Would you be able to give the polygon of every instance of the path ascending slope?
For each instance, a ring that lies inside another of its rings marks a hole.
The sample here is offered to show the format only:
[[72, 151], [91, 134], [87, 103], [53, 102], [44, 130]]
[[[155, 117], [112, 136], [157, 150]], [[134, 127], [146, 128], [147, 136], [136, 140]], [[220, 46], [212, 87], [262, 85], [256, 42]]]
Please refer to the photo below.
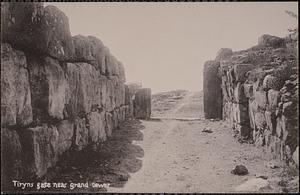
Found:
[[[109, 192], [228, 192], [233, 191], [236, 186], [257, 175], [265, 175], [272, 178], [281, 168], [275, 170], [271, 169], [267, 166], [268, 162], [263, 156], [261, 150], [249, 144], [240, 144], [234, 137], [226, 121], [212, 121], [203, 119], [199, 110], [194, 108], [200, 107], [199, 93], [189, 92], [185, 96], [171, 111], [166, 112], [166, 117], [183, 118], [189, 117], [200, 118], [200, 120], [156, 120], [142, 121], [142, 125], [146, 128], [142, 130], [143, 136], [143, 140], [133, 142], [144, 150], [144, 155], [141, 159], [143, 163], [140, 170], [132, 174], [125, 186], [121, 188], [109, 188]], [[244, 164], [248, 169], [250, 173], [246, 176], [236, 176], [229, 172], [238, 164]], [[205, 128], [209, 128], [214, 132], [210, 133], [201, 132]], [[278, 191], [273, 185], [273, 191]], [[275, 182], [270, 179], [271, 184]], [[163, 118], [165, 116], [161, 115], [159, 117]]]

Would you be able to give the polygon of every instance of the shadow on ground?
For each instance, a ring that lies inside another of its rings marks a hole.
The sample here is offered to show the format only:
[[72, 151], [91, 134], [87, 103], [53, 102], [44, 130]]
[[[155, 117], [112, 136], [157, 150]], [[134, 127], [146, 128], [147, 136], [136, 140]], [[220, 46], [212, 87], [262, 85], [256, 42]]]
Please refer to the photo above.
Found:
[[133, 141], [143, 141], [143, 135], [141, 131], [144, 127], [139, 120], [132, 119], [127, 121], [120, 125], [120, 128], [116, 129], [108, 140], [101, 145], [97, 151], [88, 150], [77, 152], [74, 151], [69, 153], [66, 159], [61, 160], [56, 167], [51, 170], [44, 179], [45, 181], [50, 182], [79, 183], [89, 183], [89, 188], [77, 188], [72, 190], [68, 187], [65, 189], [56, 190], [52, 188], [48, 191], [83, 192], [93, 192], [106, 191], [106, 188], [92, 188], [91, 185], [92, 182], [101, 184], [105, 183], [109, 183], [111, 187], [123, 187], [130, 177], [130, 173], [137, 172], [142, 166], [142, 162], [141, 158], [145, 155], [143, 149], [139, 146], [134, 144]]

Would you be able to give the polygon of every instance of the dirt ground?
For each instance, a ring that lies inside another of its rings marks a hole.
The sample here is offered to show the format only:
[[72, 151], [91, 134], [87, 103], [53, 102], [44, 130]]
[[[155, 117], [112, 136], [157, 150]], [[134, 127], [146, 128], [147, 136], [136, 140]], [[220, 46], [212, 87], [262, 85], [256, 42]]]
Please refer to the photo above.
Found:
[[[202, 93], [182, 91], [180, 93], [169, 95], [155, 96], [152, 111], [152, 120], [129, 120], [125, 122], [116, 130], [108, 141], [102, 144], [98, 151], [92, 152], [88, 150], [69, 154], [45, 177], [43, 181], [77, 183], [89, 183], [89, 188], [83, 187], [61, 189], [50, 189], [49, 191], [82, 192], [182, 192], [233, 192], [236, 187], [248, 180], [260, 176], [265, 176], [270, 184], [263, 192], [292, 192], [299, 191], [299, 177], [295, 177], [295, 171], [286, 168], [279, 162], [274, 161], [270, 162], [265, 156], [260, 148], [248, 143], [239, 143], [226, 121], [212, 121], [203, 119]], [[245, 165], [250, 173], [245, 176], [241, 176], [230, 174], [236, 165]], [[98, 188], [92, 188], [92, 181], [100, 184], [109, 183], [110, 187]], [[202, 132], [205, 128], [212, 132]]]
[[[201, 95], [201, 92], [187, 92], [181, 99], [176, 97], [176, 103], [173, 109], [165, 109], [163, 113], [159, 105], [159, 112], [156, 112], [155, 104], [152, 112], [154, 116], [173, 118], [200, 118], [197, 120], [170, 120], [142, 121], [142, 125], [145, 127], [142, 131], [143, 135], [143, 140], [136, 141], [132, 142], [144, 150], [144, 155], [141, 159], [143, 163], [140, 170], [132, 174], [130, 178], [123, 188], [110, 188], [109, 192], [233, 192], [236, 187], [249, 179], [267, 175], [270, 186], [263, 192], [277, 192], [288, 191], [286, 185], [278, 186], [286, 180], [291, 180], [291, 178], [283, 177], [282, 173], [285, 168], [278, 162], [274, 161], [270, 162], [262, 152], [262, 149], [256, 147], [252, 144], [244, 143], [239, 143], [225, 121], [212, 121], [203, 119]], [[231, 174], [231, 170], [237, 165], [245, 165], [250, 173], [245, 176], [240, 176]], [[205, 128], [209, 128], [213, 133], [206, 133], [201, 131]], [[271, 168], [273, 163], [279, 168]]]

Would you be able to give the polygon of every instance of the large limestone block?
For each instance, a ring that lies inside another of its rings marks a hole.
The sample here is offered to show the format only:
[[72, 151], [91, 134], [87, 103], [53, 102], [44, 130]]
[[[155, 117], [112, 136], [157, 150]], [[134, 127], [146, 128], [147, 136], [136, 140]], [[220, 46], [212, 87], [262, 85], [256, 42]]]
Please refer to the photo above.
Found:
[[48, 168], [54, 166], [57, 161], [57, 157], [59, 134], [56, 127], [53, 126], [49, 127], [45, 125], [33, 128], [29, 128], [22, 131], [21, 130], [20, 139], [23, 150], [23, 164], [26, 177], [33, 178], [37, 177], [39, 178], [46, 174]]
[[19, 137], [16, 131], [14, 130], [7, 129], [3, 128], [1, 128], [1, 181], [1, 189], [5, 188], [3, 187], [8, 187], [12, 185], [12, 180], [16, 180], [21, 179], [22, 173], [22, 148], [20, 142]]
[[244, 125], [249, 123], [249, 114], [247, 106], [242, 104], [232, 104], [233, 109], [232, 110], [232, 114], [234, 115], [234, 119], [236, 123]]
[[111, 113], [107, 112], [105, 114], [106, 125], [105, 128], [106, 136], [109, 137], [111, 136], [113, 131], [114, 127], [113, 115]]
[[114, 110], [116, 107], [116, 98], [115, 91], [116, 93], [115, 87], [116, 82], [114, 78], [114, 77], [110, 79], [107, 79], [106, 84], [106, 94], [105, 109], [110, 112]]
[[30, 57], [28, 60], [28, 64], [30, 76], [30, 80], [32, 103], [34, 119], [37, 123], [42, 122], [47, 122], [49, 119], [49, 117], [59, 119], [64, 119], [64, 110], [66, 102], [66, 96], [67, 84], [64, 72], [58, 61], [50, 57], [40, 58], [36, 58]]
[[285, 47], [285, 40], [282, 38], [266, 34], [265, 34], [260, 37], [259, 37], [258, 41], [258, 45], [260, 46], [267, 47], [279, 48], [280, 47]]
[[123, 83], [126, 82], [125, 69], [123, 64], [119, 61], [117, 62], [118, 66], [118, 76], [121, 82], [122, 81]]
[[135, 118], [142, 119], [149, 119], [151, 114], [151, 89], [149, 88], [141, 88], [143, 89], [139, 89], [135, 94], [134, 103], [134, 114]]
[[68, 83], [67, 98], [66, 110], [69, 117], [75, 118], [80, 115], [88, 113], [92, 110], [92, 107], [97, 107], [102, 105], [101, 92], [102, 86], [99, 77], [100, 73], [91, 65], [86, 63], [67, 63], [66, 67], [67, 83]]
[[244, 95], [248, 98], [252, 98], [253, 96], [253, 85], [252, 84], [248, 84], [244, 83], [243, 86], [244, 91]]
[[205, 118], [222, 118], [222, 91], [221, 86], [222, 82], [221, 78], [218, 73], [219, 73], [219, 69], [220, 63], [216, 61], [208, 61], [204, 63], [203, 80], [204, 101], [204, 110]]
[[226, 59], [233, 55], [233, 53], [232, 49], [228, 48], [221, 48], [217, 53], [217, 55], [215, 59], [217, 61], [225, 60]]
[[269, 129], [274, 135], [276, 131], [276, 118], [275, 114], [269, 111], [265, 111], [265, 117], [268, 129]]
[[77, 35], [72, 37], [75, 49], [75, 60], [89, 63], [96, 67], [97, 71], [98, 69], [102, 75], [105, 75], [106, 69], [105, 60], [106, 62], [105, 57], [109, 51], [103, 44], [101, 40], [95, 37], [91, 36], [87, 36], [87, 37], [81, 35]]
[[31, 100], [29, 81], [29, 77], [27, 69], [27, 64], [25, 56], [23, 52], [14, 49], [8, 44], [1, 44], [1, 126], [12, 125], [27, 125], [31, 123], [33, 119], [32, 113]]
[[244, 103], [248, 102], [248, 100], [244, 93], [244, 85], [240, 82], [238, 82], [234, 89], [234, 99], [236, 103]]
[[75, 149], [80, 150], [81, 150], [87, 146], [88, 146], [89, 142], [89, 130], [87, 126], [87, 123], [86, 118], [81, 118], [83, 119], [78, 118], [74, 120], [74, 137], [75, 137], [74, 141], [74, 145]]
[[267, 94], [266, 92], [262, 90], [257, 90], [259, 91], [254, 91], [254, 98], [257, 104], [260, 109], [265, 110], [267, 106], [268, 101], [267, 100]]
[[125, 105], [125, 87], [123, 83], [118, 81], [116, 84], [115, 88], [115, 92], [116, 96], [115, 95], [116, 101], [115, 99], [116, 103], [116, 107], [120, 107], [124, 105]]
[[268, 102], [267, 109], [272, 112], [275, 112], [281, 97], [281, 95], [280, 91], [275, 90], [271, 89], [270, 89], [267, 94]]
[[257, 129], [262, 130], [266, 129], [267, 124], [266, 121], [264, 113], [260, 112], [256, 112], [254, 118], [255, 116], [254, 120], [255, 118], [255, 125]]
[[253, 70], [255, 67], [254, 65], [250, 64], [237, 64], [233, 66], [234, 78], [236, 82], [242, 82], [246, 81], [247, 78], [246, 73], [249, 71]]
[[[16, 48], [19, 49], [29, 50], [36, 53], [45, 54], [63, 61], [72, 59], [74, 52], [74, 48], [69, 27], [69, 22], [67, 17], [64, 13], [54, 6], [50, 5], [44, 8], [42, 3], [9, 3], [3, 5], [3, 10], [6, 10], [1, 14], [1, 18], [3, 17], [4, 22], [2, 26], [2, 41], [10, 43]], [[1, 8], [2, 10], [2, 3]]]
[[69, 150], [72, 145], [73, 138], [74, 132], [74, 121], [68, 120], [61, 120], [56, 127], [59, 135], [58, 140], [57, 154], [60, 155]]
[[114, 76], [118, 75], [118, 59], [117, 61], [116, 57], [109, 53], [106, 53], [105, 57], [106, 61], [105, 60], [106, 68], [106, 75], [110, 76]]
[[105, 113], [104, 111], [102, 112], [92, 112], [87, 115], [88, 122], [89, 126], [89, 139], [92, 144], [98, 144], [98, 143], [106, 140], [107, 139], [106, 135], [105, 126]]

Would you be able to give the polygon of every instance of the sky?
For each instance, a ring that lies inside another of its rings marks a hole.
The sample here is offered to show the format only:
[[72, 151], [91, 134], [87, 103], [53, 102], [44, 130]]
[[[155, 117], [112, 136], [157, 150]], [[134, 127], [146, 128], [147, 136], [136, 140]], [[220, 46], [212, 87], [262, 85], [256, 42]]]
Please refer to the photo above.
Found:
[[123, 64], [125, 68], [127, 82], [141, 82], [143, 86], [151, 88], [153, 93], [179, 89], [184, 89], [192, 91], [202, 91], [203, 75], [202, 70], [205, 61], [214, 59], [218, 50], [222, 48], [230, 48], [235, 51], [249, 48], [257, 44], [258, 37], [264, 34], [269, 34], [282, 37], [287, 35], [287, 28], [297, 26], [298, 20], [286, 15], [285, 10], [289, 10], [298, 13], [298, 2], [240, 2], [225, 2], [221, 3], [205, 2], [124, 2], [70, 3], [62, 2], [60, 3], [48, 3], [56, 6], [68, 16], [72, 35], [92, 35], [98, 37]]

